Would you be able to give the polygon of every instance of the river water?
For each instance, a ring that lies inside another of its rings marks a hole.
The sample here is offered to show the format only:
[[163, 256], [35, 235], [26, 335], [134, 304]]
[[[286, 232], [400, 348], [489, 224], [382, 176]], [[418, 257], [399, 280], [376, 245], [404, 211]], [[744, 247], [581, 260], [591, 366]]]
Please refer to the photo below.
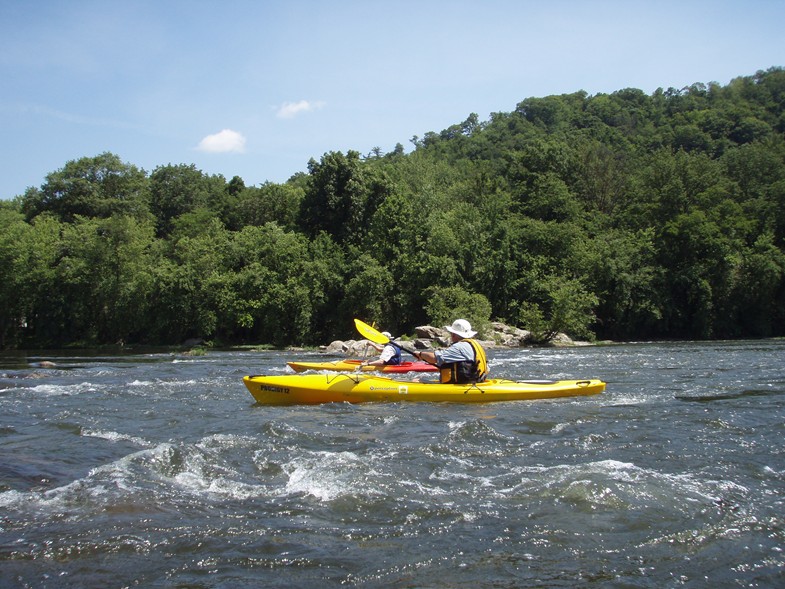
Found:
[[700, 343], [641, 343], [562, 349], [490, 350], [492, 375], [516, 379], [601, 378], [609, 384], [604, 394], [583, 398], [476, 405], [410, 403], [268, 407], [256, 405], [240, 379], [247, 374], [287, 372], [286, 359], [318, 360], [318, 353], [215, 351], [194, 358], [165, 352], [94, 355], [48, 354], [0, 357], [0, 587], [73, 588], [168, 587], [186, 588], [329, 587], [397, 588], [628, 587], [785, 587], [785, 340]]

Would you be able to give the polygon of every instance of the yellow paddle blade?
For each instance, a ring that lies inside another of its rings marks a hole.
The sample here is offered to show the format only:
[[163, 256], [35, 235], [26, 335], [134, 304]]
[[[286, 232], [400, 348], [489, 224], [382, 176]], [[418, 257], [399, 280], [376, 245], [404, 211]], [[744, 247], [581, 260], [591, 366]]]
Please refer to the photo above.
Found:
[[[391, 339], [361, 320], [355, 318], [354, 321], [358, 332], [366, 339], [372, 342], [380, 345], [384, 345], [391, 342]], [[417, 355], [416, 351], [407, 348], [399, 343], [393, 343], [404, 351], [416, 357]]]
[[358, 332], [365, 338], [372, 342], [382, 345], [386, 344], [390, 342], [390, 338], [389, 338], [366, 323], [356, 318], [354, 320]]

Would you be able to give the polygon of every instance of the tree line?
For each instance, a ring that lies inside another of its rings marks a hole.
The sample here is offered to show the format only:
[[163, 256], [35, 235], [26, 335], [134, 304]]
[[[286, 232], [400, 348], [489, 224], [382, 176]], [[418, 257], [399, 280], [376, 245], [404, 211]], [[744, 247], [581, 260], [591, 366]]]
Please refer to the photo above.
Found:
[[528, 329], [543, 343], [560, 331], [585, 339], [728, 338], [785, 336], [785, 70], [776, 67], [720, 85], [712, 83], [646, 93], [633, 88], [596, 96], [582, 92], [522, 100], [512, 112], [494, 113], [484, 122], [475, 114], [443, 131], [413, 137], [409, 154], [399, 143], [390, 153], [328, 152], [286, 182], [246, 186], [241, 178], [205, 174], [192, 165], [161, 165], [149, 173], [109, 152], [68, 162], [38, 186], [0, 205], [0, 346], [5, 349], [124, 344], [178, 344], [194, 336], [222, 344], [310, 345], [354, 336], [352, 318], [358, 316], [396, 334], [412, 333], [416, 324], [445, 324], [462, 315], [484, 331], [493, 319]]

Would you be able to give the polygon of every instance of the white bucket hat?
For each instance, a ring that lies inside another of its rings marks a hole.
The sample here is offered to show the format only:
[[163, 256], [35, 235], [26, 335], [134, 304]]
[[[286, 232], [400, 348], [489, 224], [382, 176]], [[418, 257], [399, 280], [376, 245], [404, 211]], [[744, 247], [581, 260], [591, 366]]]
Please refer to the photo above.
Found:
[[474, 336], [477, 332], [472, 330], [470, 323], [464, 319], [456, 319], [451, 326], [445, 326], [446, 330], [451, 333], [457, 335], [462, 338], [470, 338]]

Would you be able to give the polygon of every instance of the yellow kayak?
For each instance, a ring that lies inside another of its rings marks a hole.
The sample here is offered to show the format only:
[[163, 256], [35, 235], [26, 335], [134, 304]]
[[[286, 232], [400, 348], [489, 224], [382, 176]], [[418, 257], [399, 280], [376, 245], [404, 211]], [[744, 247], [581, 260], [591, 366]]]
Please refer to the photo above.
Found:
[[389, 378], [359, 373], [335, 373], [337, 374], [281, 375], [269, 376], [265, 375], [245, 376], [242, 380], [257, 403], [269, 405], [317, 404], [333, 402], [390, 402], [409, 401], [477, 403], [497, 401], [530, 400], [599, 394], [604, 391], [606, 383], [596, 379], [552, 381], [516, 381], [496, 379], [476, 384], [442, 384], [434, 382], [411, 382], [394, 380]]
[[291, 361], [286, 364], [296, 372], [303, 372], [307, 370], [350, 371], [374, 371], [386, 373], [429, 372], [435, 372], [439, 370], [436, 366], [423, 362], [403, 362], [397, 365], [373, 366], [361, 366], [361, 360], [340, 360], [329, 362], [299, 362]]

